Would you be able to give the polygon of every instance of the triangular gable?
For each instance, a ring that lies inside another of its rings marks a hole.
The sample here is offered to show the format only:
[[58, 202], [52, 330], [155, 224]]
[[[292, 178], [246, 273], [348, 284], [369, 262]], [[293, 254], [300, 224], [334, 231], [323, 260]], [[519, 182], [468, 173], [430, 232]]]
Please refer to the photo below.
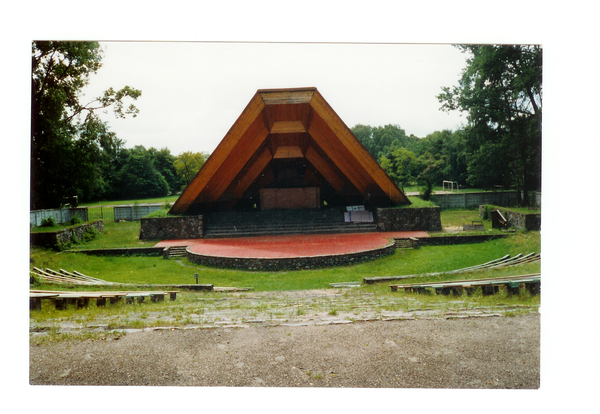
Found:
[[377, 207], [411, 203], [377, 163], [315, 88], [291, 89], [258, 90], [244, 110], [193, 180], [170, 210], [170, 214], [185, 214], [230, 209], [241, 201], [250, 205], [258, 202], [258, 190], [262, 188], [280, 188], [288, 186], [315, 186], [321, 188], [321, 195], [328, 204], [365, 204]]

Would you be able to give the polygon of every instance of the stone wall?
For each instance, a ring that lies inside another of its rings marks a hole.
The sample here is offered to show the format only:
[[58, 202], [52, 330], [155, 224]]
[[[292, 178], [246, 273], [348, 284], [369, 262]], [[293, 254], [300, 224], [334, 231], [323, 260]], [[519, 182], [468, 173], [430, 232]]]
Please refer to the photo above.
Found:
[[89, 255], [100, 256], [142, 256], [140, 255], [149, 256], [162, 256], [165, 248], [161, 247], [138, 247], [134, 248], [116, 248], [96, 249], [74, 250], [76, 252], [85, 254]]
[[418, 238], [418, 245], [423, 246], [438, 246], [462, 244], [479, 243], [500, 238], [506, 237], [506, 234], [493, 234], [471, 235], [462, 235], [459, 234], [455, 235], [449, 235], [433, 237], [424, 237]]
[[[536, 231], [541, 230], [541, 213], [522, 213], [503, 209], [499, 209], [508, 222], [509, 227], [521, 230]], [[479, 209], [479, 213], [480, 217], [483, 217], [483, 212], [486, 206], [481, 205]]]
[[375, 211], [375, 220], [380, 231], [442, 231], [440, 212], [442, 211], [440, 207], [413, 208], [407, 207], [405, 208], [377, 208]]
[[506, 209], [503, 213], [508, 222], [510, 227], [523, 230], [538, 231], [541, 229], [541, 214], [539, 213], [526, 214], [514, 212]]
[[192, 239], [203, 238], [203, 217], [200, 215], [196, 216], [165, 217], [155, 218], [141, 218], [140, 240], [164, 240], [187, 239]]
[[99, 220], [91, 223], [87, 223], [77, 226], [57, 231], [38, 233], [30, 233], [30, 241], [31, 245], [50, 247], [67, 244], [71, 242], [74, 234], [78, 241], [82, 240], [84, 234], [89, 227], [93, 227], [100, 233], [102, 233], [104, 229], [103, 220]]
[[223, 268], [229, 268], [249, 270], [262, 270], [267, 271], [290, 270], [340, 266], [353, 264], [368, 260], [378, 259], [393, 254], [396, 249], [394, 242], [390, 242], [387, 246], [381, 248], [349, 254], [328, 255], [308, 257], [284, 258], [235, 258], [208, 256], [188, 251], [187, 256], [188, 260], [195, 263], [207, 266]]

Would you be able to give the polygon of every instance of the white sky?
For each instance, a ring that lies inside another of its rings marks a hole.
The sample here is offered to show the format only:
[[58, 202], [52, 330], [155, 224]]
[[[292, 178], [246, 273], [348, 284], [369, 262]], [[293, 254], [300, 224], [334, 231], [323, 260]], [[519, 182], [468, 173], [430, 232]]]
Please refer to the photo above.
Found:
[[142, 90], [142, 96], [134, 103], [141, 111], [136, 118], [118, 119], [111, 113], [103, 116], [117, 136], [126, 141], [126, 148], [137, 145], [159, 148], [168, 147], [175, 156], [184, 151], [212, 152], [227, 132], [258, 89], [315, 86], [349, 127], [360, 123], [375, 126], [397, 124], [409, 134], [423, 137], [437, 130], [458, 128], [465, 119], [458, 113], [446, 113], [439, 110], [440, 104], [436, 97], [443, 87], [457, 84], [467, 56], [449, 44], [235, 43], [181, 42], [103, 42], [104, 56], [102, 68], [90, 78], [82, 103], [102, 94], [109, 86], [118, 89], [128, 85]]

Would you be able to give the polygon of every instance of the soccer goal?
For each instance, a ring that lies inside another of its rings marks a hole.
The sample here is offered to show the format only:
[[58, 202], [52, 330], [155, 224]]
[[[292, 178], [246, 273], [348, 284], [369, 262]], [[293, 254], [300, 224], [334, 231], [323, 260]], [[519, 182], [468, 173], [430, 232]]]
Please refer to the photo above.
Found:
[[443, 189], [445, 192], [447, 188], [448, 189], [453, 192], [455, 188], [458, 189], [458, 183], [454, 181], [448, 181], [444, 180], [443, 183]]

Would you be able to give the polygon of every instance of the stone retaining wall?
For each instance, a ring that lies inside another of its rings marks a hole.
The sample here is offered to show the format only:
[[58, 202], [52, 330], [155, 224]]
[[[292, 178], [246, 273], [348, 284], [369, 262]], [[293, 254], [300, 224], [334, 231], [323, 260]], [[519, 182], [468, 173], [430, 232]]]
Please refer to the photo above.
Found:
[[[536, 231], [541, 230], [541, 213], [522, 213], [503, 209], [499, 209], [504, 217], [507, 219], [509, 227], [521, 230]], [[486, 206], [482, 204], [479, 208], [479, 213], [480, 217], [483, 217], [483, 212]]]
[[140, 240], [165, 240], [188, 239], [194, 239], [203, 238], [203, 218], [201, 214], [197, 216], [165, 217], [155, 218], [141, 218]]
[[441, 231], [442, 229], [440, 213], [442, 208], [436, 207], [414, 208], [407, 207], [405, 208], [377, 208], [375, 211], [375, 220], [380, 231]]
[[84, 254], [100, 256], [130, 256], [141, 255], [158, 256], [162, 255], [165, 248], [161, 247], [139, 247], [135, 248], [119, 248], [97, 249], [73, 250], [73, 252], [84, 253]]
[[235, 258], [208, 256], [188, 251], [186, 256], [191, 262], [207, 266], [223, 268], [230, 268], [248, 270], [263, 270], [267, 271], [290, 270], [339, 266], [353, 264], [368, 260], [378, 259], [395, 253], [395, 242], [391, 242], [386, 246], [381, 248], [355, 253], [335, 255], [306, 257], [286, 258]]
[[456, 235], [448, 236], [430, 237], [426, 237], [418, 238], [418, 245], [423, 246], [439, 246], [461, 244], [478, 243], [505, 237], [508, 236], [505, 234], [490, 234], [486, 235]]
[[30, 233], [30, 241], [31, 245], [39, 246], [52, 247], [59, 245], [64, 245], [70, 243], [74, 234], [78, 241], [82, 240], [84, 234], [89, 227], [93, 227], [100, 233], [102, 233], [104, 229], [103, 220], [99, 220], [91, 223], [86, 223], [78, 226], [52, 232], [34, 233]]

